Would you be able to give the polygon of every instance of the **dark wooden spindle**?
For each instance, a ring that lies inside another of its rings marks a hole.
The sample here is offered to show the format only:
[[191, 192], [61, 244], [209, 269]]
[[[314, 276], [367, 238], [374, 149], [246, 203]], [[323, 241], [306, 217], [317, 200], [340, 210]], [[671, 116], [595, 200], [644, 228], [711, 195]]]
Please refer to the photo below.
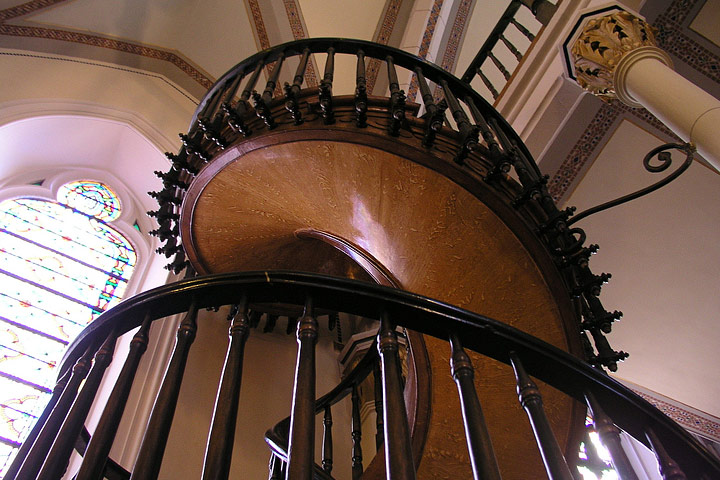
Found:
[[173, 419], [190, 348], [195, 338], [197, 330], [197, 301], [193, 297], [189, 309], [180, 324], [177, 332], [175, 346], [161, 386], [151, 413], [141, 445], [139, 453], [131, 475], [131, 480], [140, 480], [157, 479]]
[[501, 478], [491, 440], [485, 421], [484, 415], [474, 386], [474, 370], [470, 359], [462, 347], [459, 337], [456, 333], [451, 333], [449, 338], [451, 349], [451, 372], [458, 388], [464, 425], [474, 480], [500, 480]]
[[444, 120], [444, 109], [435, 104], [434, 99], [429, 87], [420, 67], [416, 67], [414, 71], [416, 75], [423, 102], [426, 112], [424, 116], [425, 120], [425, 134], [422, 145], [429, 146], [433, 144], [436, 134], [442, 127]]
[[480, 67], [476, 71], [477, 75], [479, 76], [486, 87], [490, 92], [493, 97], [493, 99], [497, 99], [499, 95], [499, 93], [492, 83], [482, 71]]
[[322, 464], [323, 470], [329, 474], [332, 472], [333, 462], [333, 458], [332, 419], [331, 408], [328, 404], [325, 408], [323, 419], [323, 433], [322, 456]]
[[379, 359], [375, 364], [373, 373], [374, 379], [374, 395], [375, 401], [376, 423], [376, 434], [375, 438], [376, 442], [376, 451], [382, 447], [384, 440], [384, 420], [383, 407], [382, 392], [381, 371]]
[[352, 439], [352, 479], [355, 480], [359, 479], [362, 475], [363, 471], [363, 460], [361, 442], [362, 438], [362, 434], [360, 410], [360, 400], [358, 392], [357, 385], [353, 385], [351, 398], [352, 408], [352, 427], [351, 431]]
[[136, 372], [142, 356], [147, 348], [149, 337], [149, 331], [152, 321], [151, 313], [147, 312], [142, 325], [131, 341], [127, 358], [110, 395], [94, 433], [91, 438], [83, 458], [81, 467], [75, 480], [94, 480], [101, 477], [113, 442], [126, 405]]
[[303, 81], [311, 49], [305, 48], [302, 55], [294, 77], [292, 85], [285, 83], [284, 89], [285, 91], [286, 100], [285, 109], [289, 112], [294, 121], [295, 125], [299, 125], [303, 123], [302, 115], [299, 108], [298, 97]]
[[244, 353], [244, 349], [250, 330], [246, 297], [243, 297], [240, 303], [234, 307], [229, 318], [231, 325], [229, 331], [229, 342], [215, 405], [204, 461], [202, 478], [215, 480], [228, 478], [230, 469], [241, 385]]
[[386, 474], [388, 479], [399, 480], [412, 480], [416, 478], [407, 416], [403, 393], [400, 359], [398, 353], [398, 341], [394, 326], [387, 314], [383, 314], [377, 342], [381, 360], [382, 382], [384, 410], [384, 427]]
[[281, 69], [284, 59], [284, 54], [281, 54], [276, 62], [272, 72], [261, 95], [254, 91], [252, 95], [255, 110], [258, 117], [261, 118], [268, 128], [272, 129], [277, 126], [271, 112], [270, 107]]
[[537, 386], [529, 377], [515, 352], [510, 352], [510, 360], [516, 375], [518, 396], [522, 406], [526, 411], [532, 427], [548, 476], [550, 480], [573, 480], [572, 474], [561, 451], [544, 410], [541, 395]]
[[112, 359], [117, 336], [114, 332], [110, 332], [105, 341], [95, 354], [93, 365], [58, 434], [38, 476], [42, 480], [52, 480], [62, 477], [67, 467], [78, 437], [84, 426], [85, 420], [95, 398], [103, 376]]
[[465, 159], [469, 153], [477, 148], [479, 128], [471, 124], [467, 115], [460, 105], [456, 97], [450, 88], [446, 80], [441, 80], [440, 84], [443, 90], [444, 95], [461, 136], [461, 145], [459, 150], [455, 156], [454, 161], [459, 164], [463, 164]]
[[505, 34], [501, 34], [499, 38], [511, 52], [519, 62], [520, 61], [522, 60], [522, 55], [520, 51], [503, 35]]
[[72, 373], [72, 369], [68, 369], [59, 379], [53, 389], [51, 397], [48, 403], [36, 421], [33, 427], [23, 443], [20, 447], [13, 461], [5, 472], [4, 480], [14, 480], [22, 464], [44, 425], [48, 419], [52, 411], [59, 401], [61, 395], [65, 388]]
[[288, 449], [288, 457], [287, 478], [294, 480], [311, 480], [313, 475], [314, 457], [314, 435], [316, 370], [315, 365], [315, 350], [318, 334], [318, 323], [314, 315], [312, 298], [308, 297], [303, 315], [298, 324], [297, 333], [298, 350], [290, 426], [290, 437]]
[[406, 99], [404, 91], [400, 89], [396, 70], [392, 56], [387, 56], [386, 60], [388, 75], [390, 95], [390, 118], [389, 131], [391, 135], [397, 136], [402, 125], [405, 121], [405, 106]]
[[492, 52], [488, 52], [488, 56], [494, 64], [503, 75], [506, 81], [509, 81], [511, 76], [510, 72], [507, 69], [500, 61]]
[[658, 468], [663, 480], [685, 480], [688, 479], [675, 460], [671, 458], [655, 433], [652, 429], [648, 428], [645, 433], [658, 462]]
[[77, 395], [78, 389], [90, 370], [93, 355], [97, 349], [97, 344], [92, 344], [73, 367], [71, 376], [51, 413], [43, 426], [16, 476], [16, 480], [27, 480], [36, 478], [59, 431]]
[[511, 166], [508, 156], [503, 154], [497, 141], [487, 121], [477, 107], [472, 98], [468, 96], [465, 101], [469, 108], [472, 116], [489, 150], [489, 156], [493, 166], [487, 173], [484, 180], [489, 181], [504, 173], [510, 172]]
[[241, 94], [235, 108], [232, 108], [230, 100], [223, 105], [223, 108], [226, 112], [228, 116], [228, 124], [233, 130], [241, 133], [245, 136], [249, 136], [252, 132], [243, 119], [250, 113], [250, 106], [248, 102], [250, 98], [261, 73], [264, 64], [261, 60], [257, 65]]
[[514, 25], [526, 38], [532, 42], [533, 40], [534, 42], [535, 37], [528, 29], [518, 22], [515, 18], [511, 18], [510, 23]]
[[602, 443], [609, 451], [613, 465], [622, 480], [637, 480], [638, 478], [621, 444], [620, 431], [605, 413], [593, 395], [587, 391], [585, 398], [593, 419], [595, 430], [598, 434]]
[[356, 119], [356, 126], [362, 128], [367, 127], [367, 91], [365, 67], [365, 59], [363, 50], [358, 50], [357, 55], [356, 78], [355, 103]]
[[220, 132], [222, 119], [224, 112], [221, 108], [225, 94], [225, 88], [221, 87], [214, 93], [209, 102], [210, 107], [206, 117], [198, 119], [198, 125], [203, 132], [204, 138], [214, 143], [223, 150], [227, 146]]
[[332, 98], [332, 86], [334, 75], [334, 61], [335, 49], [331, 47], [327, 51], [327, 58], [324, 71], [324, 75], [319, 87], [319, 103], [321, 110], [324, 123], [327, 125], [335, 123]]

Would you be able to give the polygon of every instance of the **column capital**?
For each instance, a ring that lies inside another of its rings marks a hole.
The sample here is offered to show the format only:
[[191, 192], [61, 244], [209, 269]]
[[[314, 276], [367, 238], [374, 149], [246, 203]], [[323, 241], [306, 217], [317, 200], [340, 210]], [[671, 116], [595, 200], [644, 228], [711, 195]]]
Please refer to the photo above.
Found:
[[619, 10], [602, 16], [588, 19], [569, 50], [570, 58], [578, 84], [586, 90], [603, 99], [617, 98], [634, 108], [640, 105], [625, 90], [624, 74], [627, 70], [628, 62], [633, 63], [641, 58], [653, 57], [671, 67], [670, 57], [656, 45], [653, 29], [646, 21], [627, 11]]

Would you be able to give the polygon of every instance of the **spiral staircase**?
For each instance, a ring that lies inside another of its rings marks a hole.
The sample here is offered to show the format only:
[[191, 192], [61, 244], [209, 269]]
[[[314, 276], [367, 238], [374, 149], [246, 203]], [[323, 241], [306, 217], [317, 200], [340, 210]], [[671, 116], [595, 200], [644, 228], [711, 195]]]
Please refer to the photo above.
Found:
[[[362, 41], [339, 39], [310, 39], [280, 45], [242, 61], [217, 81], [201, 102], [178, 154], [167, 154], [173, 165], [168, 172], [158, 172], [166, 188], [153, 194], [159, 201], [157, 234], [174, 273], [186, 272], [183, 280], [135, 296], [100, 316], [72, 345], [63, 360], [53, 398], [7, 474], [5, 479], [62, 478], [76, 447], [83, 457], [75, 478], [158, 478], [163, 464], [184, 453], [165, 448], [175, 418], [192, 412], [176, 411], [191, 346], [203, 322], [199, 310], [227, 308], [230, 325], [225, 357], [204, 455], [202, 478], [242, 477], [242, 467], [233, 457], [236, 430], [252, 412], [240, 411], [242, 371], [263, 366], [242, 363], [246, 340], [262, 315], [287, 317], [287, 330], [297, 335], [297, 359], [290, 416], [268, 426], [269, 478], [338, 478], [336, 465], [349, 463], [352, 479], [475, 478], [578, 478], [575, 466], [588, 410], [621, 478], [637, 478], [620, 444], [620, 429], [654, 450], [663, 478], [720, 478], [720, 462], [679, 426], [608, 375], [627, 354], [613, 350], [605, 337], [620, 314], [605, 310], [598, 295], [609, 275], [591, 273], [588, 260], [598, 247], [586, 244], [583, 229], [570, 225], [574, 209], [558, 210], [544, 185], [546, 181], [518, 136], [497, 112], [466, 83], [434, 65], [397, 49]], [[153, 321], [182, 313], [175, 347], [147, 427], [138, 458], [130, 472], [121, 472], [108, 457]], [[375, 344], [331, 392], [316, 392], [316, 346], [321, 330], [318, 318], [329, 317], [331, 324], [344, 314], [379, 321]], [[139, 327], [122, 370], [87, 445], [86, 419], [112, 355], [117, 337]], [[362, 460], [358, 389], [371, 376], [376, 386], [377, 450]], [[351, 455], [333, 456], [333, 412], [344, 398], [351, 399]], [[334, 92], [336, 56], [354, 59], [355, 92]], [[366, 69], [382, 68], [390, 86], [384, 98], [366, 94]], [[303, 88], [308, 58], [315, 53], [327, 58], [319, 86]], [[411, 72], [417, 80], [423, 104], [408, 102], [397, 78]], [[407, 337], [407, 374], [402, 376], [399, 335]], [[325, 427], [316, 450], [315, 425]], [[259, 84], [263, 69], [269, 74], [266, 84]]]

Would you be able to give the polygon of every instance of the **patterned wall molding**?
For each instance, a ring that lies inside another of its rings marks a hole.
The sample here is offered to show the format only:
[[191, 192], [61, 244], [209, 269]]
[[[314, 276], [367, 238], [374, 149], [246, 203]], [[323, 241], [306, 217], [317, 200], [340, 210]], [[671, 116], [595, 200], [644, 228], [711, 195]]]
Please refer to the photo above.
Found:
[[[283, 0], [291, 31], [295, 40], [305, 39], [308, 36], [302, 18], [302, 13], [297, 0]], [[316, 87], [318, 83], [314, 58], [311, 58], [307, 65], [304, 78], [307, 87]]]
[[18, 25], [7, 23], [8, 20], [17, 19], [23, 16], [34, 13], [46, 8], [65, 2], [67, 0], [33, 0], [26, 3], [0, 11], [0, 35], [62, 41], [108, 49], [168, 62], [175, 66], [205, 89], [210, 88], [214, 81], [176, 53], [161, 49], [105, 37], [98, 35], [59, 29], [22, 25]]
[[[402, 0], [388, 0], [383, 16], [380, 26], [374, 36], [373, 41], [384, 45], [388, 45], [397, 20], [399, 11], [402, 4]], [[381, 65], [381, 60], [372, 58], [368, 63], [366, 70], [366, 84], [368, 93], [372, 93], [375, 86]]]
[[[418, 52], [418, 56], [423, 59], [427, 59], [427, 57], [432, 40], [436, 29], [437, 23], [442, 7], [444, 0], [434, 0], [428, 19], [425, 30], [422, 37], [420, 47]], [[408, 89], [408, 100], [415, 101], [419, 89], [417, 77], [413, 73], [411, 83]]]
[[[456, 13], [442, 58], [440, 62], [435, 61], [441, 68], [453, 74], [456, 66], [457, 57], [462, 42], [472, 9], [475, 0], [460, 0], [460, 4]], [[438, 85], [433, 93], [435, 101], [439, 101], [443, 96], [442, 89]]]
[[[680, 140], [672, 131], [647, 110], [630, 108], [619, 102], [614, 101], [602, 105], [552, 177], [548, 185], [548, 189], [555, 200], [559, 201], [568, 194], [571, 187], [579, 176], [596, 156], [602, 141], [614, 126], [621, 115], [630, 115], [640, 120], [646, 125], [674, 140]], [[657, 38], [659, 46], [704, 75], [711, 80], [720, 84], [720, 58], [683, 33], [682, 29], [686, 28], [690, 20], [687, 16], [701, 0], [675, 0], [663, 11], [652, 24], [658, 31]]]
[[620, 379], [619, 380], [629, 388], [687, 430], [716, 442], [720, 443], [720, 419], [714, 416], [701, 411], [679, 402], [675, 400], [630, 382]]

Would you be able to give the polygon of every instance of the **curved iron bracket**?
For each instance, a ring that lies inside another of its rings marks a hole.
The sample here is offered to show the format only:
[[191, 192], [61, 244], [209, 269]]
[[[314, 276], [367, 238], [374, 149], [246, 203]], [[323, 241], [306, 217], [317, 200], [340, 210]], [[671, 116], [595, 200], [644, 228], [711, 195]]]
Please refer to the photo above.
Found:
[[[646, 155], [643, 160], [643, 164], [646, 170], [652, 173], [657, 173], [662, 172], [668, 169], [672, 162], [670, 150], [678, 150], [684, 152], [686, 156], [685, 162], [674, 172], [663, 179], [647, 187], [632, 193], [604, 203], [588, 209], [574, 216], [566, 223], [569, 226], [586, 217], [641, 197], [658, 189], [666, 185], [678, 177], [689, 168], [693, 161], [696, 148], [692, 143], [668, 143], [655, 148]], [[652, 165], [651, 162], [656, 155], [660, 163], [659, 165]]]

